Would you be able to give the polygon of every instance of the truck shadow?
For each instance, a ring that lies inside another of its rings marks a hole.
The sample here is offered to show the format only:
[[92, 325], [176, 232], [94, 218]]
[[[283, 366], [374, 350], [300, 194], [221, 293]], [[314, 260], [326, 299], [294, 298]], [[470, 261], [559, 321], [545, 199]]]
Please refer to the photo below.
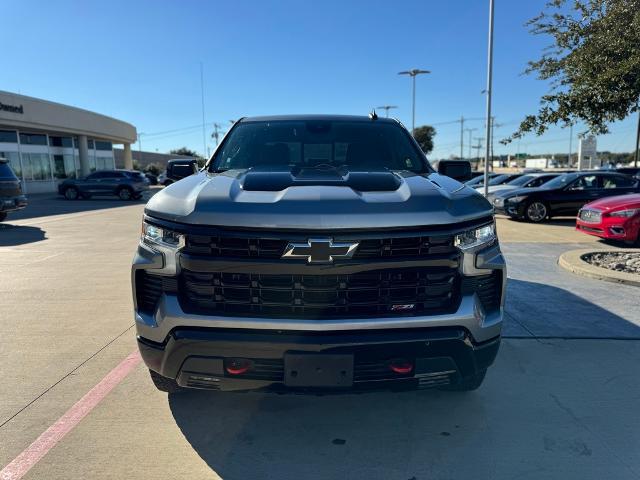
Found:
[[154, 187], [139, 200], [133, 200], [125, 201], [121, 200], [116, 197], [92, 197], [89, 199], [67, 200], [62, 197], [55, 194], [35, 194], [28, 197], [28, 205], [25, 209], [15, 212], [10, 212], [7, 222], [14, 220], [24, 220], [34, 218], [99, 210], [125, 207], [135, 205], [144, 205], [159, 189]]
[[18, 226], [4, 223], [0, 225], [0, 247], [7, 246], [14, 246], [38, 242], [41, 241], [46, 240], [45, 231], [38, 227], [30, 226]]
[[[495, 469], [507, 456], [517, 458], [546, 456], [553, 465], [553, 457], [543, 450], [543, 439], [556, 427], [558, 407], [552, 398], [575, 395], [576, 386], [563, 377], [578, 378], [586, 384], [597, 384], [593, 394], [596, 399], [607, 394], [598, 390], [603, 383], [598, 375], [584, 368], [584, 360], [569, 360], [567, 347], [555, 345], [565, 338], [583, 338], [613, 337], [640, 338], [640, 328], [629, 321], [561, 288], [536, 283], [510, 279], [505, 334], [512, 337], [504, 340], [495, 366], [490, 369], [485, 382], [477, 391], [465, 393], [443, 392], [439, 390], [314, 396], [188, 391], [168, 396], [169, 408], [185, 439], [212, 470], [224, 479], [269, 478], [381, 478], [497, 478]], [[514, 478], [517, 472], [509, 469], [501, 478]], [[525, 470], [526, 466], [509, 464], [508, 468]], [[534, 340], [538, 337], [558, 337], [558, 340]], [[567, 415], [566, 425], [575, 425], [575, 420]]]

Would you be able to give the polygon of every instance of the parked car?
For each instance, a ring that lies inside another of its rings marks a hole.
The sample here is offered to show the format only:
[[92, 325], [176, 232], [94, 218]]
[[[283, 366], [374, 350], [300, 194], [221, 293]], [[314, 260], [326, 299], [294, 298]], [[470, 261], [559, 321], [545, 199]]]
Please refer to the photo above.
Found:
[[76, 179], [66, 179], [58, 185], [58, 193], [69, 200], [75, 200], [81, 198], [89, 198], [93, 196], [114, 195], [123, 200], [139, 199], [145, 191], [149, 190], [149, 181], [141, 172], [133, 170], [104, 170], [94, 172], [84, 178]]
[[[483, 175], [476, 176], [470, 180], [469, 180], [463, 183], [468, 186], [474, 188], [480, 185], [484, 185], [484, 175], [482, 174]], [[490, 179], [495, 177], [499, 175], [490, 171], [489, 176]]]
[[351, 116], [295, 116], [244, 118], [234, 124], [205, 169], [157, 193], [145, 207], [142, 236], [132, 266], [132, 289], [139, 349], [156, 388], [174, 393], [184, 387], [217, 390], [268, 390], [311, 391], [438, 387], [457, 390], [478, 389], [499, 348], [506, 277], [505, 265], [496, 234], [491, 204], [452, 177], [468, 177], [469, 165], [440, 163], [438, 175], [408, 131], [397, 120]]
[[20, 180], [18, 179], [5, 158], [0, 158], [0, 222], [6, 219], [9, 212], [20, 210], [27, 206], [27, 198], [22, 192], [22, 188]]
[[198, 172], [198, 164], [196, 159], [173, 159], [168, 161], [166, 170], [159, 178], [159, 182], [163, 185], [167, 186], [181, 179], [194, 174]]
[[639, 178], [640, 180], [640, 167], [621, 167], [623, 168], [618, 168], [615, 170], [619, 173], [621, 173], [629, 175], [635, 178]]
[[576, 229], [584, 233], [606, 239], [622, 241], [628, 243], [640, 243], [640, 194], [630, 194], [604, 198], [588, 203], [580, 209], [577, 219]]
[[614, 172], [594, 171], [584, 171], [580, 172], [563, 174], [536, 188], [510, 190], [502, 195], [496, 195], [493, 201], [494, 211], [516, 218], [534, 222], [542, 222], [554, 216], [575, 216], [582, 206], [589, 202], [600, 198], [636, 192], [640, 191], [639, 182], [631, 177]]
[[[505, 192], [521, 188], [533, 188], [538, 187], [561, 174], [555, 173], [532, 173], [519, 176], [506, 183], [495, 185], [489, 185], [487, 198], [491, 203], [496, 194]], [[484, 188], [482, 187], [475, 188], [482, 194], [484, 194]]]

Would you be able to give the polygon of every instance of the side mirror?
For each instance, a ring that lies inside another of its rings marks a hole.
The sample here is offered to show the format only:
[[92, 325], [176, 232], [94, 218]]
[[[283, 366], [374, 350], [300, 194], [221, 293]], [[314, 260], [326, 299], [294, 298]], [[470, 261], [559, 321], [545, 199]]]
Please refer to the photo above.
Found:
[[471, 166], [470, 162], [462, 160], [447, 160], [438, 162], [438, 173], [452, 178], [461, 182], [467, 181], [471, 179]]

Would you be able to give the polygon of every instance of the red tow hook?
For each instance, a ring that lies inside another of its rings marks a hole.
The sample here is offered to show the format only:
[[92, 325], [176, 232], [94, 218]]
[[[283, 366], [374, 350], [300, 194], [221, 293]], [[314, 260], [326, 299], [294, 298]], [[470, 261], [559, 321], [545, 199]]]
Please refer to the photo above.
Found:
[[248, 359], [234, 358], [229, 359], [225, 359], [225, 371], [231, 375], [240, 375], [246, 373], [252, 366], [252, 361]]
[[413, 368], [413, 364], [411, 361], [404, 359], [395, 359], [390, 362], [389, 367], [392, 371], [398, 374], [407, 374], [412, 372]]

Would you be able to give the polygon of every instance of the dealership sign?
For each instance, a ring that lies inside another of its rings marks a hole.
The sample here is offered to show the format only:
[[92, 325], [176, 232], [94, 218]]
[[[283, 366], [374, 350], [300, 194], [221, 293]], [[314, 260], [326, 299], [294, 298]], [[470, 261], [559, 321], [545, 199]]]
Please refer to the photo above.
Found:
[[3, 111], [7, 111], [13, 113], [22, 114], [24, 113], [23, 106], [24, 105], [17, 106], [4, 104], [0, 102], [0, 110]]

